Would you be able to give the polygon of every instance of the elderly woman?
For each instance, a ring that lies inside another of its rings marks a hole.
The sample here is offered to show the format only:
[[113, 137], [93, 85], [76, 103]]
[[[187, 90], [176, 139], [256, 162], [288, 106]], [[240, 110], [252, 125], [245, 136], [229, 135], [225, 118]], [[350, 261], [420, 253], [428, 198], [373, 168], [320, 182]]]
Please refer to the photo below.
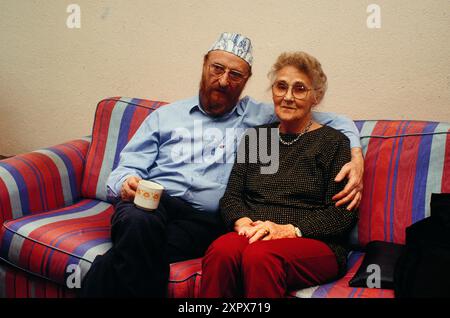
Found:
[[[335, 182], [334, 178], [351, 156], [348, 139], [341, 133], [327, 126], [322, 126], [313, 120], [311, 110], [323, 99], [327, 85], [327, 79], [320, 64], [315, 58], [304, 52], [282, 53], [269, 74], [271, 80], [274, 106], [279, 122], [257, 127], [257, 135], [264, 129], [270, 143], [272, 133], [276, 133], [279, 141], [279, 168], [275, 174], [261, 174], [260, 169], [264, 164], [260, 162], [253, 163], [247, 159], [243, 162], [235, 162], [225, 193], [220, 202], [221, 214], [230, 232], [220, 237], [211, 244], [203, 260], [202, 271], [201, 297], [284, 297], [287, 291], [320, 284], [335, 279], [345, 273], [347, 252], [346, 242], [348, 234], [357, 217], [355, 211], [349, 211], [342, 207], [336, 207], [332, 200], [333, 196], [344, 188], [344, 184]], [[243, 137], [244, 148], [247, 154], [251, 147], [247, 139]]]

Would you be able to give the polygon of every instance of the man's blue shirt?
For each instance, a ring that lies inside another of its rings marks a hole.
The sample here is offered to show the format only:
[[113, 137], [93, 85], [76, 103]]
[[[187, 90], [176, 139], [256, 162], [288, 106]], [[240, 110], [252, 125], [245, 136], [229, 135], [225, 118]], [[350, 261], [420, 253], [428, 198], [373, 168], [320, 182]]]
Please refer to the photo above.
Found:
[[[241, 99], [233, 110], [224, 116], [216, 118], [207, 115], [199, 104], [199, 96], [175, 102], [159, 108], [146, 118], [129, 142], [121, 152], [119, 165], [110, 175], [107, 181], [107, 189], [110, 196], [119, 197], [122, 184], [127, 177], [134, 175], [163, 185], [167, 194], [183, 199], [199, 210], [209, 212], [218, 212], [219, 199], [223, 196], [234, 161], [240, 138], [246, 129], [278, 120], [274, 113], [274, 104], [262, 103], [258, 102], [247, 96]], [[344, 133], [349, 139], [352, 147], [360, 147], [359, 133], [353, 121], [343, 116], [330, 113], [313, 112], [313, 118], [319, 123], [330, 126]]]

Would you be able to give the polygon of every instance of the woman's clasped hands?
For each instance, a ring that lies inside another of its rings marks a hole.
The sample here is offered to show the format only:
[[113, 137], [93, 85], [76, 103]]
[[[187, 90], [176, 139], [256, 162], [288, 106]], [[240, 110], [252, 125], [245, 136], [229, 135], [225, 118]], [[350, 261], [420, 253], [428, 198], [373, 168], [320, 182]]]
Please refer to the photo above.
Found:
[[250, 244], [261, 240], [265, 241], [270, 240], [286, 238], [296, 238], [295, 229], [292, 224], [284, 224], [286, 225], [279, 224], [269, 221], [253, 221], [248, 218], [242, 218], [235, 223], [235, 230], [239, 235], [244, 236], [248, 238]]

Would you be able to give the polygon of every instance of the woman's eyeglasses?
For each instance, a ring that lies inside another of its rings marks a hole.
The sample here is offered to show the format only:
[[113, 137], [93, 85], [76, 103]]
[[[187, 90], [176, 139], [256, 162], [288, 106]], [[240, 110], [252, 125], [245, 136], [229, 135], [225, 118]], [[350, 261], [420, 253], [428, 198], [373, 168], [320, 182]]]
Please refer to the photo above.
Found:
[[[294, 83], [294, 85], [292, 85], [291, 91], [292, 95], [295, 99], [302, 100], [306, 99], [308, 95], [309, 91], [319, 90], [321, 88], [314, 89], [310, 89], [306, 87], [303, 83]], [[276, 81], [272, 86], [272, 94], [278, 97], [284, 97], [288, 92], [290, 88], [290, 84], [289, 86], [285, 81]]]

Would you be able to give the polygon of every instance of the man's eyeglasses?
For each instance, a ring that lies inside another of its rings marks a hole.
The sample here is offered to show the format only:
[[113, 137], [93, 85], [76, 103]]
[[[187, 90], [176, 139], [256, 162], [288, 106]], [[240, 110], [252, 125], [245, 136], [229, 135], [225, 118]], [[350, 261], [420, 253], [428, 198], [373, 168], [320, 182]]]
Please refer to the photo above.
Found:
[[231, 82], [236, 83], [240, 83], [244, 81], [248, 76], [236, 70], [230, 69], [220, 64], [216, 63], [209, 64], [209, 68], [210, 74], [216, 77], [221, 77], [228, 69], [228, 78]]
[[[291, 92], [294, 98], [299, 100], [303, 100], [307, 98], [309, 91], [319, 90], [321, 88], [313, 89], [309, 89], [302, 83], [295, 83], [292, 87]], [[278, 97], [283, 97], [288, 93], [290, 86], [284, 81], [277, 81], [272, 85], [272, 89], [273, 95], [277, 96]]]

